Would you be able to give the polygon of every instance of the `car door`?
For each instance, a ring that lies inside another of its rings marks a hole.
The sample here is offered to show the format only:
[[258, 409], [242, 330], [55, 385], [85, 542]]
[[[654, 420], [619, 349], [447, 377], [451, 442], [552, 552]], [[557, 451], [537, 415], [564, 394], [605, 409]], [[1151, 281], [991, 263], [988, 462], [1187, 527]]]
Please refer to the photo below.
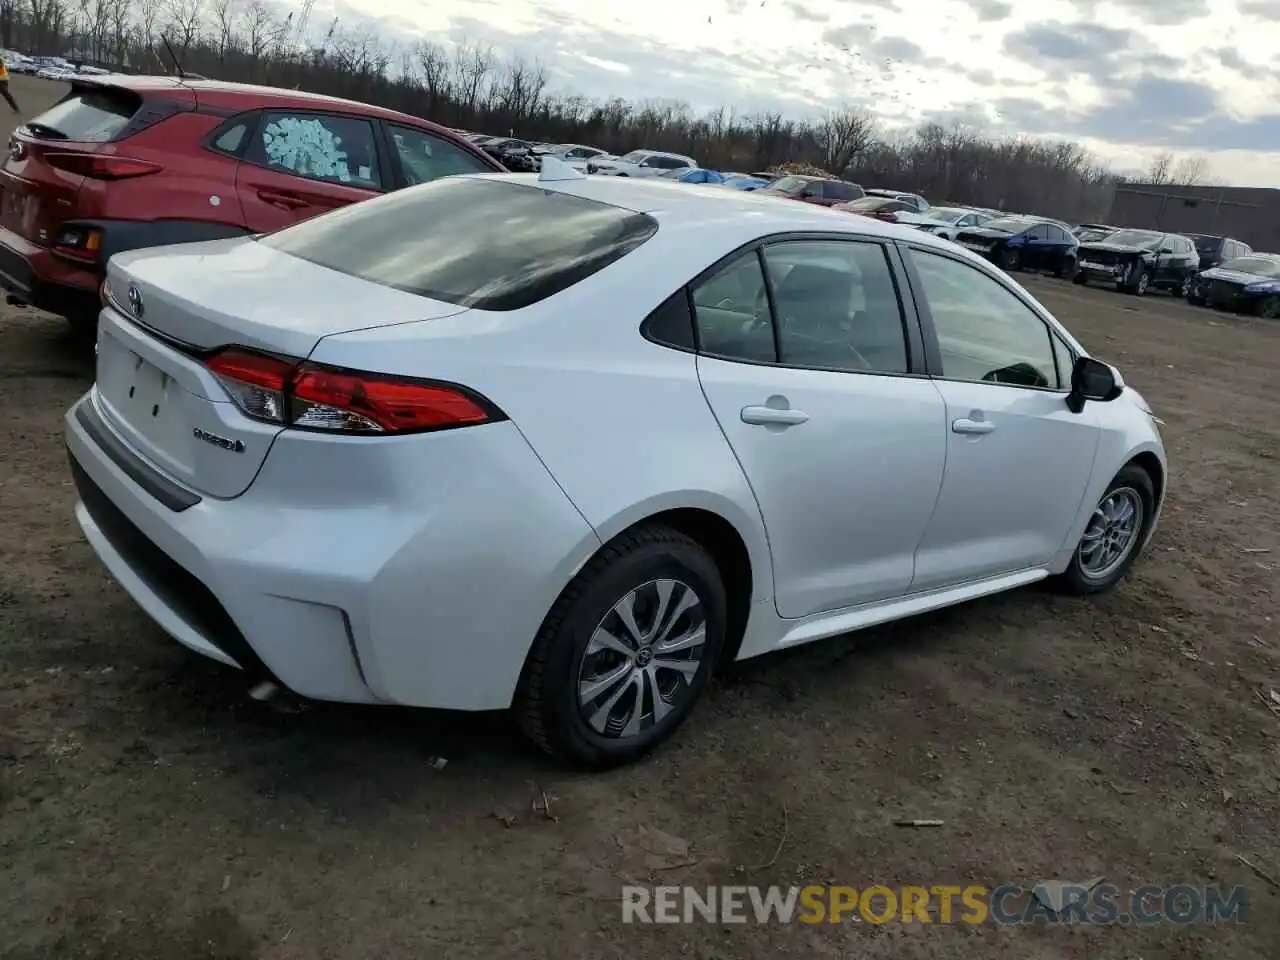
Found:
[[268, 232], [378, 194], [389, 180], [385, 162], [378, 152], [374, 124], [365, 118], [315, 112], [282, 110], [265, 112], [238, 168], [236, 186], [249, 229], [259, 232]]
[[912, 583], [915, 550], [939, 494], [946, 447], [944, 406], [936, 386], [923, 375], [918, 330], [911, 341], [889, 249], [879, 242], [844, 239], [783, 240], [739, 255], [692, 285], [692, 296], [700, 348], [698, 368], [704, 393], [758, 500], [773, 560], [775, 604], [780, 617], [795, 618], [902, 595]]
[[945, 402], [948, 427], [944, 486], [917, 553], [913, 590], [927, 590], [1035, 567], [1047, 562], [1064, 546], [1092, 474], [1098, 440], [1097, 405], [1087, 404], [1079, 415], [1066, 405], [1071, 363], [1067, 347], [1026, 300], [992, 275], [963, 260], [937, 251], [912, 248], [906, 254], [913, 268], [912, 281], [938, 386]]
[[1037, 224], [1023, 232], [1023, 248], [1022, 261], [1025, 268], [1036, 270], [1045, 269], [1051, 259], [1052, 244], [1049, 234], [1049, 227], [1044, 224]]

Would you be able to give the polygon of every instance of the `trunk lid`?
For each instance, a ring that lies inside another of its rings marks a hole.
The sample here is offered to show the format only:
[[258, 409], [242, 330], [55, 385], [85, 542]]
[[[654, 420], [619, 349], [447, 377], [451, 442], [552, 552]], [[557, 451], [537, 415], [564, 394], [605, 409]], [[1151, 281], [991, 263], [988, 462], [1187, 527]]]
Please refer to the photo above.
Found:
[[[113, 258], [107, 275], [112, 296], [124, 312], [164, 337], [201, 350], [233, 345], [305, 359], [323, 337], [338, 333], [442, 317], [462, 312], [465, 308], [356, 278], [265, 246], [250, 238], [236, 238], [126, 252]], [[136, 289], [143, 313], [138, 317], [131, 304], [130, 286]]]
[[110, 304], [100, 318], [95, 392], [110, 424], [128, 445], [160, 469], [192, 489], [221, 499], [239, 496], [253, 481], [282, 425], [253, 420], [242, 413], [202, 359], [216, 348], [233, 345], [304, 359], [324, 336], [436, 318], [463, 312], [464, 308], [369, 283], [270, 249], [248, 238], [131, 252], [113, 257], [108, 272]]
[[64, 159], [69, 155], [91, 155], [105, 152], [107, 145], [122, 133], [144, 103], [140, 94], [122, 88], [93, 83], [74, 85], [70, 93], [50, 109], [16, 129], [9, 138], [7, 155], [0, 171], [0, 225], [37, 245], [52, 246], [59, 225], [77, 215], [77, 199], [86, 178]]

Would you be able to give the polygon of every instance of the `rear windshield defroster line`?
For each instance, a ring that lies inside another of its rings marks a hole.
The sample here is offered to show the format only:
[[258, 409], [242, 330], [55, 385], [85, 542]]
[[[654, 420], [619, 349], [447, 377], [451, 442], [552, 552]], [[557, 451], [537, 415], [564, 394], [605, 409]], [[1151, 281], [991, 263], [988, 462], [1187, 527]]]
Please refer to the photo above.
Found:
[[657, 221], [646, 214], [529, 185], [464, 177], [448, 177], [336, 210], [261, 238], [266, 246], [344, 274], [460, 306], [492, 311], [514, 311], [548, 298], [612, 264], [647, 241], [658, 229]]

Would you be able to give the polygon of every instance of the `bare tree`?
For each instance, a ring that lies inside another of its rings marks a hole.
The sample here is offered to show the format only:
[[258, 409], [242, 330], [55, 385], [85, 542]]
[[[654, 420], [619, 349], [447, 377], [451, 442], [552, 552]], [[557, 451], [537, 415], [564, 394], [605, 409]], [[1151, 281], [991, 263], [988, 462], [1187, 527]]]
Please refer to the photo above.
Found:
[[1170, 183], [1175, 162], [1172, 152], [1164, 151], [1155, 156], [1148, 167], [1146, 177], [1147, 182], [1156, 185], [1164, 185]]
[[829, 111], [813, 129], [813, 137], [823, 157], [825, 167], [830, 171], [843, 172], [875, 141], [876, 131], [874, 120], [867, 111], [851, 108], [838, 111]]
[[170, 33], [170, 41], [185, 59], [191, 47], [201, 35], [202, 22], [205, 11], [202, 0], [169, 0], [167, 7], [167, 19], [166, 28]]
[[250, 0], [241, 15], [246, 38], [246, 52], [249, 56], [252, 74], [250, 79], [256, 79], [256, 71], [265, 54], [274, 42], [279, 31], [284, 28], [275, 19], [265, 0]]
[[458, 46], [455, 50], [453, 65], [453, 87], [459, 107], [469, 113], [474, 113], [486, 89], [495, 60], [495, 55], [491, 47], [465, 43]]
[[211, 9], [215, 24], [218, 61], [220, 65], [225, 64], [228, 52], [232, 49], [235, 43], [235, 32], [237, 23], [239, 19], [239, 0], [212, 0]]
[[1172, 170], [1170, 182], [1175, 184], [1189, 186], [1197, 186], [1206, 185], [1211, 177], [1211, 169], [1208, 161], [1203, 155], [1187, 155], [1178, 160]]

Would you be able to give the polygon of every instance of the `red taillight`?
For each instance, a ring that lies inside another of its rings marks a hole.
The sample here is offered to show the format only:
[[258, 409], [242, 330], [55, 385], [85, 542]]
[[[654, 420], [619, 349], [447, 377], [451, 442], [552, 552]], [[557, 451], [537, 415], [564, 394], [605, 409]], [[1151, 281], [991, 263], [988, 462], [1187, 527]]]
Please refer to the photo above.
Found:
[[263, 354], [231, 348], [217, 353], [206, 361], [207, 367], [216, 375], [239, 408], [251, 418], [282, 424], [287, 422], [286, 390], [298, 362]]
[[485, 423], [500, 418], [498, 412], [465, 389], [454, 385], [345, 370], [230, 347], [205, 361], [239, 408], [252, 418], [302, 429], [352, 434], [379, 435], [431, 431]]
[[162, 169], [159, 165], [145, 161], [113, 156], [59, 152], [44, 153], [44, 160], [51, 166], [75, 174], [93, 179], [108, 180], [116, 180], [132, 178], [157, 173]]

